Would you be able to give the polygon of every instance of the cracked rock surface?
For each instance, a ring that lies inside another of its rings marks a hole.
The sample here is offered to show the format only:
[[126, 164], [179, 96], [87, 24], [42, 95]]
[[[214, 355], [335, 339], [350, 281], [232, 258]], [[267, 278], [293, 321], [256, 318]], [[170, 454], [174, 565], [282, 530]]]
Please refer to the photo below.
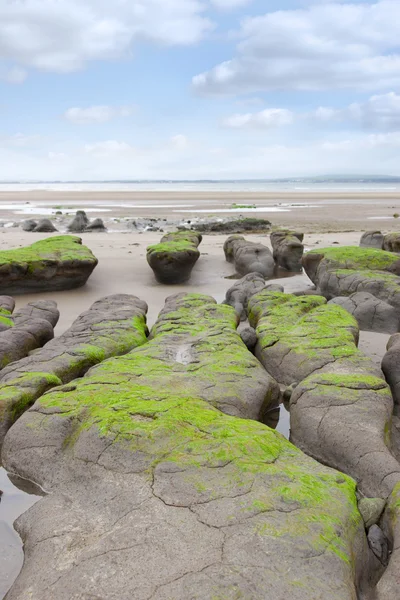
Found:
[[165, 284], [177, 284], [186, 282], [190, 277], [193, 268], [200, 256], [198, 248], [202, 240], [201, 234], [193, 231], [179, 231], [174, 233], [170, 233], [163, 236], [160, 243], [147, 248], [147, 260], [158, 282]]
[[323, 294], [328, 300], [340, 296], [349, 296], [357, 292], [367, 292], [379, 299], [400, 310], [400, 257], [393, 253], [370, 248], [348, 247], [337, 247], [314, 250], [304, 255], [302, 262], [307, 275], [316, 286], [317, 293]]
[[302, 272], [302, 259], [304, 251], [303, 239], [305, 234], [288, 230], [272, 232], [270, 236], [273, 252], [273, 257], [277, 265], [291, 272]]
[[[44, 393], [52, 388], [69, 382], [84, 375], [90, 367], [112, 356], [123, 354], [146, 342], [146, 321], [147, 305], [135, 296], [120, 294], [106, 297], [94, 303], [89, 310], [82, 313], [65, 333], [49, 342], [37, 352], [9, 365], [0, 372], [0, 448], [6, 433], [15, 420]], [[55, 312], [55, 306], [48, 306], [42, 301], [29, 304], [14, 317], [18, 323], [23, 314], [28, 320], [28, 324], [40, 306], [43, 316], [49, 314], [48, 321]], [[53, 318], [52, 325], [56, 325]], [[49, 309], [53, 307], [53, 313]]]
[[275, 262], [271, 252], [267, 247], [261, 244], [248, 241], [242, 236], [238, 235], [232, 235], [225, 241], [224, 250], [226, 260], [234, 264], [237, 274], [244, 276], [251, 273], [258, 273], [268, 280], [273, 277], [275, 266]]
[[9, 430], [4, 444], [4, 462], [7, 469], [33, 480], [52, 492], [16, 521], [25, 545], [23, 569], [6, 600], [61, 600], [103, 598], [110, 600], [203, 600], [228, 599], [353, 600], [364, 591], [361, 569], [369, 564], [370, 553], [352, 479], [314, 461], [273, 430], [251, 419], [252, 415], [262, 416], [261, 398], [271, 403], [276, 385], [246, 349], [236, 331], [237, 319], [232, 307], [216, 305], [212, 298], [198, 295], [179, 295], [169, 298], [153, 330], [151, 341], [123, 357], [110, 359], [91, 369], [84, 378], [45, 394]]
[[379, 368], [357, 348], [358, 334], [357, 322], [348, 312], [336, 305], [327, 305], [325, 298], [309, 296], [299, 297], [265, 291], [251, 298], [249, 306], [250, 323], [256, 328], [258, 339], [256, 354], [269, 372], [278, 382], [296, 386], [290, 399], [291, 440], [300, 448], [318, 460], [347, 473], [356, 479], [362, 492], [367, 496], [387, 498], [400, 478], [400, 465], [389, 449], [393, 401], [390, 391]]
[[400, 315], [397, 309], [386, 302], [377, 298], [368, 292], [358, 292], [346, 297], [338, 297], [333, 299], [328, 303], [339, 305], [355, 317], [361, 330], [378, 332], [395, 333], [399, 331], [400, 319]]
[[36, 291], [58, 291], [80, 287], [85, 284], [98, 262], [90, 250], [82, 242], [80, 238], [71, 236], [53, 236], [26, 247], [13, 250], [0, 251], [0, 281], [2, 292], [9, 294], [21, 294]]

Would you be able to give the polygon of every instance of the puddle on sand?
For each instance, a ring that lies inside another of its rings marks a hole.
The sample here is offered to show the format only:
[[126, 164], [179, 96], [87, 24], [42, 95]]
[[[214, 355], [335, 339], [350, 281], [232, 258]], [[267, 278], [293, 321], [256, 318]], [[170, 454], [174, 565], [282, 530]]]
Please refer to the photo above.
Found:
[[0, 600], [3, 599], [7, 592], [14, 582], [22, 567], [24, 555], [22, 542], [18, 534], [13, 528], [14, 521], [40, 499], [39, 491], [33, 484], [8, 475], [6, 471], [0, 467], [0, 489], [3, 493], [1, 497], [0, 508]]

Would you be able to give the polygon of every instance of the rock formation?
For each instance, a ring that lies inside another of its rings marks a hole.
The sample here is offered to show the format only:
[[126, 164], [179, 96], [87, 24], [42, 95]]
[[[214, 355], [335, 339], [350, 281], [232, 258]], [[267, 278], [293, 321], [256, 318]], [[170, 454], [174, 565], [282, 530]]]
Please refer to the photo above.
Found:
[[30, 232], [34, 231], [37, 225], [37, 223], [35, 220], [29, 219], [30, 220], [26, 220], [22, 223], [22, 227], [23, 231]]
[[125, 356], [108, 360], [91, 369], [84, 378], [47, 393], [15, 423], [6, 436], [3, 453], [5, 467], [38, 483], [52, 492], [17, 520], [17, 528], [24, 542], [25, 556], [23, 569], [6, 600], [22, 600], [28, 593], [30, 600], [69, 600], [73, 598], [134, 598], [138, 600], [211, 600], [215, 598], [283, 598], [293, 600], [333, 600], [351, 600], [364, 593], [363, 568], [368, 574], [373, 556], [368, 547], [363, 521], [357, 507], [355, 484], [350, 478], [315, 462], [274, 431], [250, 419], [263, 413], [276, 400], [277, 386], [245, 348], [236, 331], [237, 318], [231, 307], [216, 305], [212, 299], [200, 295], [170, 297], [153, 330], [151, 341]]
[[267, 279], [272, 278], [274, 273], [275, 263], [271, 251], [264, 245], [247, 241], [244, 237], [237, 235], [233, 235], [228, 238], [224, 245], [224, 249], [226, 260], [234, 264], [237, 274], [244, 276], [251, 273], [258, 273]]
[[391, 233], [384, 236], [382, 247], [383, 250], [395, 253], [400, 253], [400, 234], [393, 232], [395, 233]]
[[247, 318], [247, 307], [249, 299], [255, 294], [258, 293], [265, 288], [265, 278], [259, 273], [250, 273], [238, 281], [227, 291], [224, 303], [233, 307], [239, 316], [241, 321], [245, 321]]
[[33, 230], [33, 232], [39, 232], [44, 233], [57, 232], [57, 229], [49, 219], [41, 219], [38, 223]]
[[360, 243], [360, 247], [365, 247], [378, 249], [382, 249], [383, 247], [384, 235], [379, 231], [370, 231], [364, 233], [361, 238]]
[[235, 219], [226, 219], [228, 220], [219, 219], [216, 221], [210, 221], [202, 223], [194, 223], [190, 226], [194, 230], [203, 233], [237, 234], [249, 232], [256, 233], [263, 233], [269, 231], [271, 228], [271, 222], [267, 220], [258, 218], [239, 218]]
[[0, 447], [8, 429], [18, 417], [49, 389], [69, 382], [84, 375], [90, 367], [110, 357], [125, 354], [146, 341], [145, 317], [147, 310], [147, 305], [136, 297], [128, 295], [113, 295], [102, 299], [94, 303], [89, 310], [80, 315], [65, 333], [49, 342], [40, 350], [29, 356], [11, 364], [0, 372]]
[[68, 227], [68, 231], [72, 233], [83, 233], [86, 229], [89, 223], [89, 220], [87, 216], [85, 211], [81, 210], [78, 210], [73, 220]]
[[316, 286], [318, 292], [329, 300], [339, 296], [349, 296], [356, 292], [367, 292], [400, 310], [400, 257], [392, 253], [368, 248], [348, 247], [333, 247], [323, 249], [313, 250], [305, 255], [302, 262], [307, 275]]
[[382, 369], [385, 375], [386, 379], [390, 386], [396, 406], [400, 413], [400, 333], [397, 333], [390, 338], [387, 347], [387, 352], [384, 357], [382, 363]]
[[389, 500], [383, 519], [383, 530], [390, 542], [391, 547], [393, 548], [388, 567], [377, 585], [377, 591], [376, 600], [397, 600], [399, 595], [400, 551], [400, 485], [397, 485], [394, 489]]
[[273, 250], [273, 258], [278, 266], [292, 272], [298, 272], [302, 271], [302, 265], [301, 261], [304, 253], [304, 247], [303, 243], [304, 235], [305, 234], [287, 230], [273, 232], [270, 237]]
[[84, 285], [96, 266], [98, 261], [87, 247], [82, 245], [80, 238], [69, 236], [54, 236], [35, 243], [27, 247], [11, 250], [0, 251], [0, 282], [2, 293], [21, 294], [36, 291], [55, 291], [76, 288]]
[[396, 308], [367, 292], [358, 292], [346, 297], [338, 297], [331, 300], [328, 304], [336, 304], [342, 307], [355, 317], [361, 330], [391, 333], [399, 332], [400, 316]]
[[106, 228], [102, 219], [100, 218], [96, 218], [86, 226], [86, 231], [106, 231], [107, 228]]
[[7, 330], [14, 326], [14, 322], [12, 319], [12, 313], [15, 307], [15, 302], [13, 298], [9, 296], [0, 296], [0, 332]]
[[167, 234], [162, 238], [160, 244], [147, 247], [147, 260], [158, 282], [165, 284], [177, 284], [186, 282], [190, 277], [193, 268], [200, 256], [198, 247], [202, 240], [202, 236], [194, 232], [185, 231]]
[[374, 497], [387, 497], [400, 479], [400, 465], [390, 451], [390, 426], [393, 410], [393, 400], [380, 369], [357, 348], [358, 334], [357, 322], [348, 312], [336, 305], [327, 305], [325, 298], [309, 296], [300, 297], [264, 291], [250, 299], [249, 316], [250, 324], [257, 329], [258, 339], [256, 354], [270, 374], [280, 383], [296, 386], [290, 398], [291, 438], [296, 445], [318, 460], [347, 473], [356, 479], [363, 494]]

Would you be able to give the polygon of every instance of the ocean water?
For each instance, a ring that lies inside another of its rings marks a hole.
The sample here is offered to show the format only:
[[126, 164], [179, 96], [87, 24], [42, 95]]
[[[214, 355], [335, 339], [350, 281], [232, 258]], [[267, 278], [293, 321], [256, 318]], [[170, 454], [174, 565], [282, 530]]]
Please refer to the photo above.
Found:
[[46, 191], [51, 192], [61, 191], [80, 192], [135, 192], [139, 191], [164, 192], [253, 192], [258, 193], [267, 192], [297, 192], [301, 193], [314, 192], [352, 192], [356, 193], [371, 192], [400, 192], [400, 182], [377, 182], [364, 180], [345, 182], [309, 182], [292, 180], [294, 181], [135, 181], [129, 182], [125, 181], [107, 182], [0, 182], [0, 192]]

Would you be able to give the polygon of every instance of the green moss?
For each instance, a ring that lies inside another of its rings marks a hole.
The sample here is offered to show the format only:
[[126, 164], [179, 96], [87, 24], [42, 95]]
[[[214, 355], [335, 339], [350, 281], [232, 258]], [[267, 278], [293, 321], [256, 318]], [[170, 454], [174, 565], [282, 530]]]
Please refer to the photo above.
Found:
[[392, 253], [377, 249], [348, 246], [346, 247], [333, 247], [313, 250], [307, 254], [314, 255], [322, 255], [324, 259], [338, 267], [346, 269], [361, 269], [390, 271], [400, 258]]
[[157, 253], [157, 254], [187, 252], [193, 252], [199, 254], [197, 248], [201, 240], [201, 237], [198, 233], [189, 231], [178, 232], [171, 233], [164, 236], [159, 244], [149, 246], [147, 249], [148, 254], [152, 254]]
[[0, 314], [0, 324], [10, 328], [14, 326], [14, 322], [12, 319], [12, 318], [7, 317], [2, 314]]
[[54, 236], [34, 243], [30, 246], [13, 250], [6, 250], [0, 251], [0, 272], [8, 265], [18, 266], [27, 273], [32, 274], [44, 268], [50, 263], [85, 261], [90, 261], [97, 265], [97, 260], [86, 246], [82, 246], [80, 238], [72, 236]]

